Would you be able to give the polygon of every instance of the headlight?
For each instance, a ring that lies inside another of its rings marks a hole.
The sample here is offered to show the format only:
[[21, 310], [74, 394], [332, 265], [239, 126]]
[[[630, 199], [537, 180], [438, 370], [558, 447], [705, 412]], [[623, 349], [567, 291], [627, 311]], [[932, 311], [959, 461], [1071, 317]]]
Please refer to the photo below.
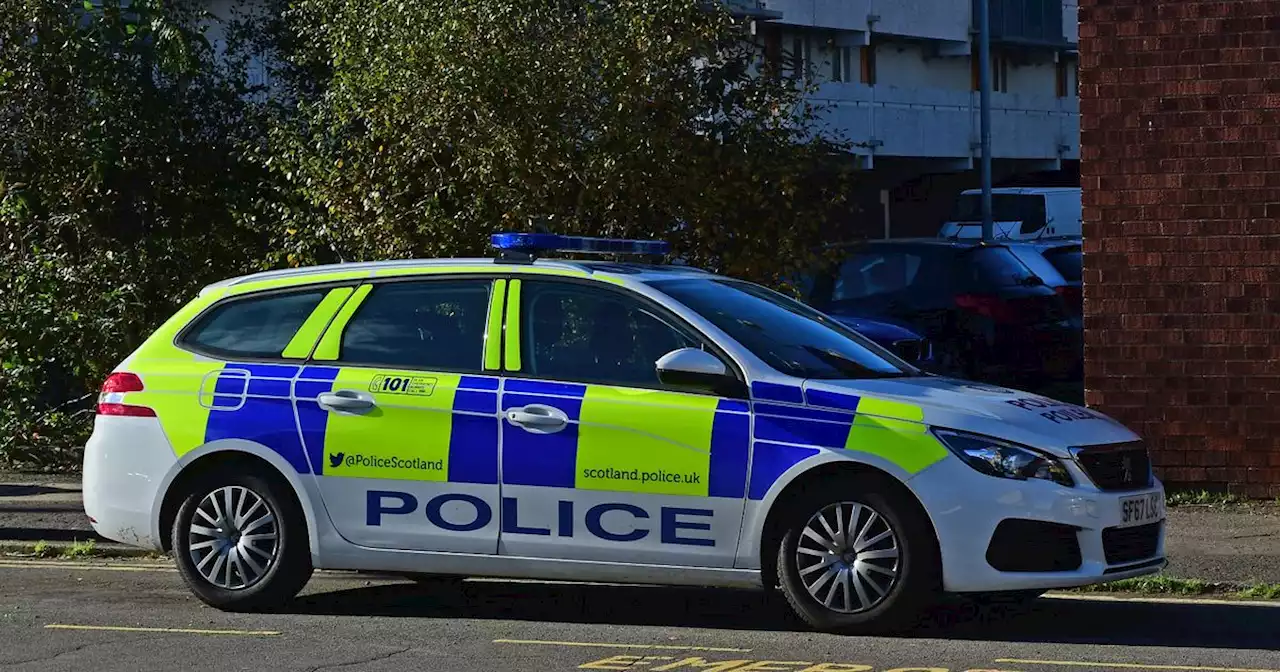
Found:
[[1030, 448], [985, 436], [943, 429], [936, 429], [932, 432], [954, 453], [975, 470], [991, 476], [1020, 480], [1035, 479], [1047, 480], [1069, 487], [1074, 485], [1073, 480], [1061, 462], [1053, 457]]

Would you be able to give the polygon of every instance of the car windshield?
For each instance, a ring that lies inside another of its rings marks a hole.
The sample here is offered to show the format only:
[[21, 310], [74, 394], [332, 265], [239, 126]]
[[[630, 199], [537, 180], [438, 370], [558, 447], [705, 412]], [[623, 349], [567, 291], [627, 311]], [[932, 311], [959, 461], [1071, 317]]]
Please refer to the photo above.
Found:
[[821, 379], [849, 379], [899, 377], [920, 375], [919, 371], [879, 346], [825, 315], [783, 295], [754, 284], [721, 278], [717, 279], [687, 279], [652, 281], [651, 285], [685, 305], [726, 333], [772, 368], [790, 376]]

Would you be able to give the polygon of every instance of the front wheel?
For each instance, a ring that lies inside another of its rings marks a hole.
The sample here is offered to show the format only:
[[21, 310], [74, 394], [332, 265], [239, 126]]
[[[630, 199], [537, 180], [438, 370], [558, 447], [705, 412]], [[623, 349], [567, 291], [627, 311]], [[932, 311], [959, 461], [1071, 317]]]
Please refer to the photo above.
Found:
[[778, 550], [777, 563], [782, 591], [796, 613], [811, 626], [821, 630], [850, 634], [892, 631], [913, 623], [938, 594], [940, 581], [936, 543], [931, 524], [901, 487], [882, 478], [859, 477], [842, 479], [807, 493], [788, 508], [784, 535]]
[[199, 480], [189, 490], [179, 508], [172, 530], [172, 548], [179, 572], [189, 589], [205, 604], [227, 611], [259, 611], [279, 606], [296, 596], [313, 572], [304, 518], [292, 493], [285, 487], [254, 473], [237, 473], [229, 470], [212, 474]]

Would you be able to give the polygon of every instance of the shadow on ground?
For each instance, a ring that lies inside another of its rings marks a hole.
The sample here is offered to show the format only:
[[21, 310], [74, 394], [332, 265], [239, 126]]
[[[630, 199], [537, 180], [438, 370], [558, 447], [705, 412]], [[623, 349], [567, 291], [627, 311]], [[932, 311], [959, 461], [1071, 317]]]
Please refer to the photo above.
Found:
[[9, 497], [25, 497], [57, 493], [76, 493], [81, 492], [79, 488], [64, 488], [51, 487], [40, 485], [18, 484], [0, 484], [0, 498]]
[[93, 540], [98, 543], [109, 541], [91, 530], [24, 527], [0, 527], [0, 540], [16, 542], [36, 542], [40, 541], [53, 542], [71, 542]]
[[[368, 615], [415, 618], [492, 619], [628, 625], [648, 625], [745, 630], [806, 630], [776, 593], [690, 588], [491, 582], [454, 582], [443, 580], [418, 584], [393, 583], [303, 596], [284, 610], [291, 613], [329, 615]], [[1023, 607], [996, 606], [979, 608], [964, 600], [953, 600], [938, 608], [905, 636], [1014, 642], [1268, 649], [1276, 649], [1280, 631], [1280, 607], [1200, 603], [1188, 604], [1093, 601], [1044, 598]]]

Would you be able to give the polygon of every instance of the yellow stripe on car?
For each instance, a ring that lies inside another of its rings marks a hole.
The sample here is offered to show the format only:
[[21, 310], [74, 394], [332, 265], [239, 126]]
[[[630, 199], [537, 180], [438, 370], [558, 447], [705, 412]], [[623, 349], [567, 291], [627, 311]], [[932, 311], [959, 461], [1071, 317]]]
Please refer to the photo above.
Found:
[[[576, 487], [580, 489], [659, 494], [708, 496], [711, 437], [718, 399], [707, 396], [589, 384], [582, 404], [576, 467]], [[653, 416], [636, 412], [638, 405], [661, 406], [664, 421], [657, 425], [642, 420]]]
[[324, 298], [302, 325], [283, 351], [282, 356], [288, 359], [304, 359], [310, 356], [315, 345], [327, 326], [344, 303], [353, 294], [353, 289], [349, 287], [333, 288]]

